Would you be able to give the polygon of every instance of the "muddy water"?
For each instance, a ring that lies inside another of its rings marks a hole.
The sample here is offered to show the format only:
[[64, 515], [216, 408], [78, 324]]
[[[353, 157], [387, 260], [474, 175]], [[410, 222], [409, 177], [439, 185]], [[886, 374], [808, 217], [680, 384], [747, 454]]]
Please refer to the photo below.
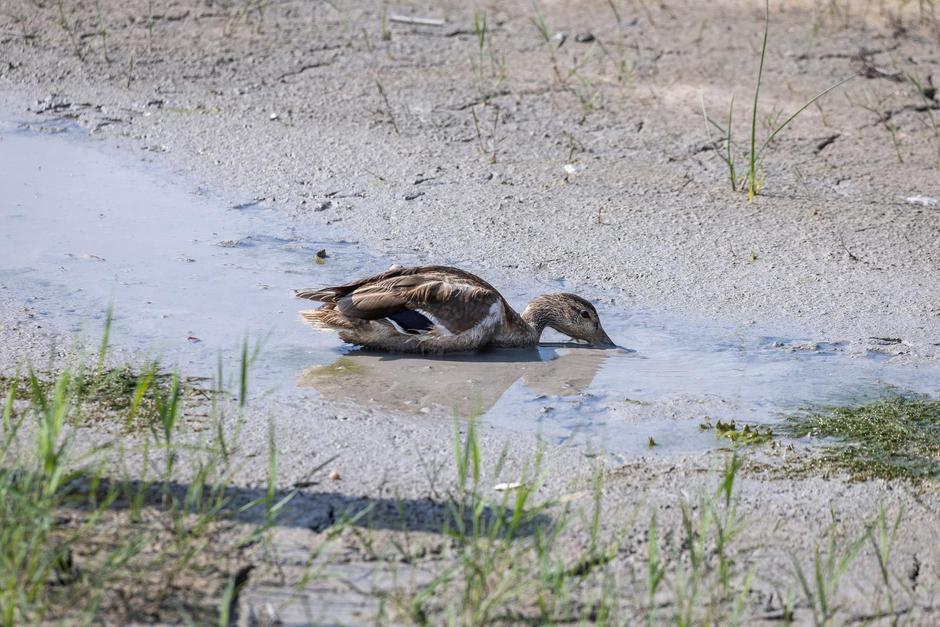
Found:
[[[312, 394], [389, 411], [436, 416], [480, 412], [486, 421], [518, 430], [537, 431], [558, 442], [577, 441], [618, 454], [645, 451], [650, 436], [658, 442], [657, 451], [696, 451], [717, 445], [713, 435], [697, 429], [703, 418], [769, 423], [784, 413], [813, 405], [858, 401], [886, 393], [892, 388], [932, 394], [940, 392], [940, 366], [897, 365], [879, 355], [852, 355], [847, 345], [814, 342], [811, 338], [781, 338], [708, 320], [690, 320], [608, 304], [599, 306], [608, 333], [626, 349], [596, 350], [563, 343], [561, 337], [547, 337], [544, 345], [530, 351], [498, 351], [479, 356], [424, 358], [375, 354], [342, 345], [333, 334], [314, 331], [298, 322], [297, 311], [305, 306], [292, 298], [292, 288], [326, 285], [385, 269], [391, 263], [415, 263], [408, 255], [380, 259], [353, 243], [326, 240], [313, 224], [289, 220], [262, 202], [229, 198], [206, 190], [150, 153], [121, 150], [94, 141], [66, 122], [52, 120], [40, 128], [0, 123], [0, 289], [29, 302], [31, 313], [77, 333], [97, 334], [110, 304], [115, 310], [114, 343], [143, 356], [157, 357], [189, 374], [213, 374], [219, 356], [232, 364], [243, 338], [264, 342], [255, 367], [254, 390], [282, 394]], [[504, 287], [504, 294], [519, 307], [538, 291], [578, 288], [559, 284]], [[316, 262], [320, 249], [328, 256]]]
[[[253, 347], [262, 340], [264, 358], [256, 363], [257, 382], [265, 389], [291, 380], [306, 365], [331, 361], [339, 355], [339, 341], [299, 325], [292, 288], [327, 283], [380, 266], [348, 243], [319, 241], [316, 235], [278, 219], [272, 209], [249, 199], [224, 201], [208, 194], [184, 175], [152, 162], [152, 152], [130, 154], [88, 139], [81, 131], [65, 123], [47, 122], [42, 132], [6, 127], [0, 142], [0, 192], [3, 227], [0, 237], [0, 279], [6, 287], [28, 294], [36, 315], [49, 317], [75, 331], [98, 335], [109, 304], [114, 305], [114, 341], [180, 367], [184, 372], [211, 374], [220, 351], [229, 364], [246, 336]], [[316, 264], [316, 253], [325, 249], [328, 257]]]

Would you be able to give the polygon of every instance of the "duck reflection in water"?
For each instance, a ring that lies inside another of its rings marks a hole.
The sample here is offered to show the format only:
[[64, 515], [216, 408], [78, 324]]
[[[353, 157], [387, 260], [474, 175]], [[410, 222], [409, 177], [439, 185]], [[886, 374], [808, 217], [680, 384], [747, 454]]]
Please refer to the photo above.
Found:
[[417, 356], [399, 355], [363, 350], [352, 350], [329, 365], [310, 367], [301, 374], [298, 385], [316, 389], [325, 399], [350, 401], [360, 405], [413, 414], [428, 413], [457, 413], [461, 415], [487, 412], [519, 379], [533, 394], [557, 397], [574, 396], [584, 391], [590, 386], [604, 361], [617, 350], [603, 350], [571, 344], [544, 345], [526, 350], [499, 350], [477, 355]]

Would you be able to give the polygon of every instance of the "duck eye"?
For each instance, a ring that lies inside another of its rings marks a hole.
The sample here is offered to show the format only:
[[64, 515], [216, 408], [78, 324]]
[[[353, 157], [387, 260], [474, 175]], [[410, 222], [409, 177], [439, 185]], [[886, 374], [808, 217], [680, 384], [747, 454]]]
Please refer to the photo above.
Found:
[[581, 310], [580, 312], [580, 316], [583, 318], [588, 319], [590, 318], [590, 313], [586, 310]]

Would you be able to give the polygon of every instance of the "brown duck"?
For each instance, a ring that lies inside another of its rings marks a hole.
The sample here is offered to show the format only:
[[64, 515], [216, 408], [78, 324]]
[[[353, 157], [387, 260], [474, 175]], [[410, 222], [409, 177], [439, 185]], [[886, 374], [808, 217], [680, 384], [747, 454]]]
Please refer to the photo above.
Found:
[[531, 347], [536, 346], [544, 329], [549, 327], [574, 339], [605, 347], [615, 346], [602, 327], [596, 310], [590, 302], [576, 295], [568, 293], [543, 294], [534, 299], [519, 316], [495, 288], [477, 276], [456, 268], [440, 266], [400, 267], [394, 265], [389, 271], [341, 286], [297, 291], [296, 297], [324, 303], [319, 309], [300, 312], [303, 320], [319, 328], [338, 330], [341, 340], [373, 349], [400, 352], [436, 353], [465, 352], [494, 347]]

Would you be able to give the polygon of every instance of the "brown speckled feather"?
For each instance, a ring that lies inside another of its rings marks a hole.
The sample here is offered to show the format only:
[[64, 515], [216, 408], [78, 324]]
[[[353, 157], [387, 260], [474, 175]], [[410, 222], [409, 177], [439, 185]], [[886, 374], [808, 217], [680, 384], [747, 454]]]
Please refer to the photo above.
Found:
[[380, 274], [355, 281], [340, 286], [318, 289], [300, 290], [296, 292], [296, 297], [322, 302], [335, 302], [339, 298], [367, 285], [380, 283], [396, 277], [412, 277], [419, 275], [424, 278], [439, 280], [453, 280], [477, 286], [496, 292], [494, 287], [479, 277], [461, 269], [445, 266], [418, 266], [414, 267], [398, 267]]
[[334, 304], [335, 312], [347, 318], [348, 322], [378, 320], [407, 308], [430, 314], [451, 333], [461, 333], [475, 326], [489, 314], [492, 305], [503, 299], [492, 286], [474, 275], [458, 269], [441, 266], [425, 266], [398, 269], [341, 286], [315, 290], [299, 291], [297, 297]]

